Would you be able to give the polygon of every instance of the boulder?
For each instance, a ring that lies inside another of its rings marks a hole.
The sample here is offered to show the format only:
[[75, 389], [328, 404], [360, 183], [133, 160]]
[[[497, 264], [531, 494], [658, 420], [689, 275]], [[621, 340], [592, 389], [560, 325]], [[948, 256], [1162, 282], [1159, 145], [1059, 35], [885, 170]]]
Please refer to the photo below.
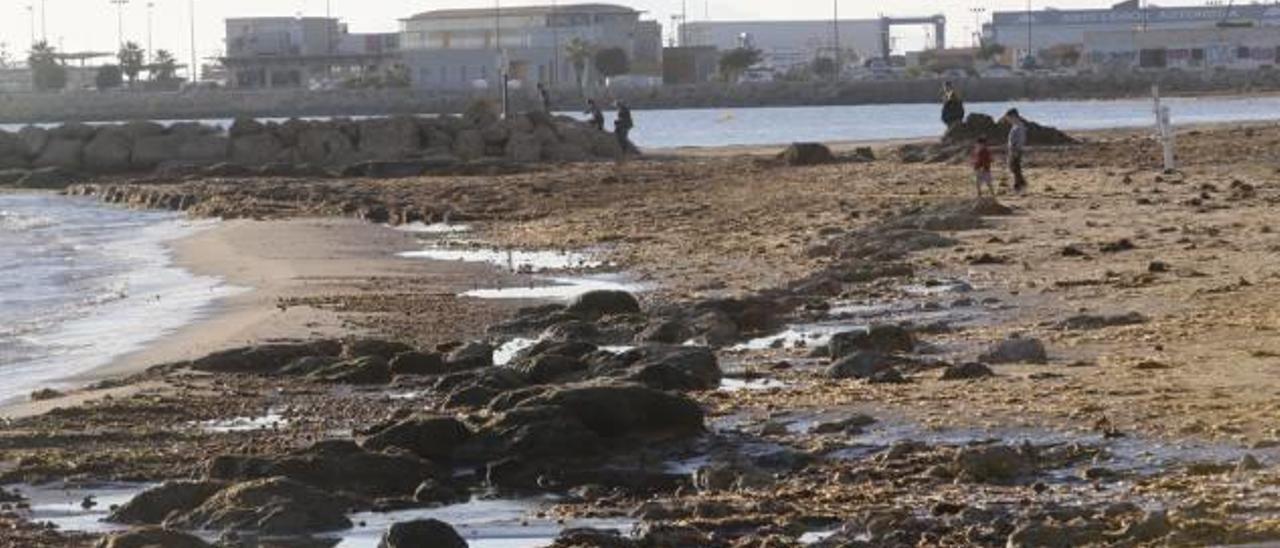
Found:
[[230, 143], [228, 138], [219, 135], [206, 134], [202, 135], [193, 135], [184, 137], [178, 147], [178, 156], [176, 160], [187, 162], [203, 164], [214, 164], [227, 161], [229, 154]]
[[178, 158], [180, 146], [182, 141], [181, 137], [170, 135], [143, 136], [135, 140], [132, 149], [131, 166], [138, 169], [150, 169]]
[[233, 163], [244, 166], [262, 166], [278, 161], [284, 152], [284, 147], [276, 137], [268, 132], [259, 132], [234, 136], [231, 140], [230, 159]]
[[588, 384], [557, 389], [522, 403], [516, 408], [542, 406], [561, 407], [593, 432], [603, 438], [638, 436], [646, 437], [685, 436], [703, 431], [704, 414], [700, 406], [689, 398], [633, 384]]
[[525, 163], [533, 163], [538, 162], [542, 159], [543, 153], [543, 145], [541, 141], [537, 136], [527, 133], [516, 133], [509, 138], [506, 142], [505, 149], [505, 157], [511, 161]]
[[212, 126], [203, 124], [196, 122], [178, 122], [169, 126], [169, 134], [177, 136], [185, 140], [199, 137], [215, 135], [219, 133], [220, 129]]
[[92, 138], [98, 129], [87, 124], [79, 122], [68, 122], [49, 130], [49, 135], [51, 139], [59, 139], [85, 142]]
[[988, 351], [980, 356], [978, 360], [985, 363], [994, 364], [1025, 363], [1040, 364], [1047, 363], [1048, 357], [1044, 344], [1038, 340], [1014, 336], [994, 344]]
[[389, 366], [393, 376], [418, 375], [438, 375], [447, 373], [449, 370], [445, 364], [442, 356], [437, 353], [425, 353], [414, 351], [399, 353], [391, 359]]
[[697, 346], [681, 346], [649, 345], [630, 350], [617, 358], [623, 361], [636, 359], [628, 368], [633, 372], [631, 379], [652, 388], [663, 390], [714, 390], [720, 386], [723, 375], [714, 352], [710, 348]]
[[37, 168], [48, 167], [57, 167], [72, 170], [79, 170], [82, 166], [82, 155], [84, 147], [83, 142], [79, 140], [62, 138], [51, 138], [45, 146], [40, 155], [33, 160], [32, 165]]
[[59, 167], [44, 167], [27, 172], [15, 183], [19, 188], [39, 189], [61, 189], [84, 180], [82, 175], [72, 170]]
[[100, 539], [96, 545], [97, 548], [212, 548], [212, 546], [201, 539], [190, 534], [163, 528], [152, 527], [138, 529], [110, 534]]
[[445, 360], [451, 371], [457, 371], [489, 367], [493, 366], [493, 356], [494, 350], [493, 346], [485, 342], [476, 341], [468, 343], [450, 352]]
[[338, 362], [313, 372], [309, 376], [325, 382], [341, 384], [370, 385], [390, 383], [393, 379], [389, 363], [384, 357], [376, 356], [366, 356]]
[[858, 352], [838, 360], [827, 369], [826, 376], [833, 379], [869, 379], [887, 370], [892, 369], [892, 363], [883, 355], [876, 352]]
[[221, 531], [249, 531], [267, 535], [299, 535], [348, 529], [353, 526], [346, 515], [351, 506], [347, 500], [312, 486], [285, 477], [274, 477], [236, 484], [221, 491], [194, 509], [171, 518], [166, 525], [187, 529]]
[[1026, 451], [1005, 445], [988, 445], [960, 448], [953, 457], [952, 470], [955, 476], [963, 481], [1002, 484], [1012, 483], [1035, 471], [1034, 458]]
[[24, 143], [26, 147], [26, 156], [29, 158], [34, 158], [41, 155], [50, 138], [48, 130], [40, 127], [32, 126], [25, 126], [18, 131], [17, 135]]
[[0, 130], [0, 169], [26, 168], [29, 164], [29, 155], [25, 141], [16, 134]]
[[436, 519], [427, 519], [393, 524], [382, 538], [378, 546], [380, 548], [468, 548], [468, 543], [449, 525]]
[[310, 356], [336, 356], [341, 352], [342, 346], [335, 341], [315, 341], [296, 343], [274, 343], [240, 348], [217, 352], [191, 362], [191, 367], [196, 370], [219, 373], [250, 373], [263, 374], [274, 373], [297, 359]]
[[376, 356], [388, 360], [403, 353], [416, 351], [414, 347], [408, 344], [400, 342], [375, 339], [354, 339], [344, 342], [341, 356], [345, 358], [356, 358], [370, 356]]
[[446, 460], [452, 457], [455, 450], [472, 436], [470, 429], [460, 421], [452, 417], [430, 416], [409, 418], [397, 423], [375, 434], [364, 441], [363, 446], [367, 449], [378, 451], [393, 447], [406, 450], [425, 459], [434, 460]]
[[585, 293], [576, 298], [566, 309], [566, 313], [582, 318], [592, 320], [607, 316], [639, 313], [641, 309], [640, 303], [631, 293], [615, 290], [598, 290]]
[[297, 153], [300, 161], [320, 166], [335, 166], [348, 164], [357, 158], [354, 145], [347, 134], [337, 129], [330, 127], [313, 127], [303, 130], [298, 136]]
[[129, 138], [131, 142], [136, 142], [138, 139], [162, 135], [167, 131], [163, 125], [153, 121], [145, 120], [134, 120], [115, 127], [117, 130], [123, 133]]
[[532, 384], [545, 384], [561, 382], [568, 378], [585, 372], [588, 368], [587, 364], [578, 358], [553, 353], [540, 355], [517, 367]]
[[229, 485], [225, 482], [217, 481], [171, 481], [150, 489], [136, 496], [128, 502], [112, 511], [106, 521], [113, 523], [132, 525], [160, 525], [173, 513], [185, 513], [199, 506], [214, 495]]
[[82, 160], [85, 168], [97, 173], [126, 171], [131, 167], [132, 141], [126, 133], [114, 127], [107, 127], [98, 131], [94, 137], [84, 146]]
[[267, 126], [253, 118], [241, 116], [236, 118], [228, 129], [228, 135], [233, 141], [239, 138], [264, 134], [268, 132]]
[[417, 122], [413, 117], [400, 116], [387, 118], [371, 118], [359, 122], [359, 150], [365, 158], [380, 160], [397, 160], [412, 156], [418, 153], [422, 147], [422, 139]]
[[552, 548], [565, 547], [598, 548], [637, 548], [638, 545], [636, 541], [625, 536], [618, 530], [587, 528], [571, 528], [561, 532]]
[[330, 440], [317, 443], [307, 448], [280, 457], [260, 457], [236, 455], [224, 455], [216, 457], [209, 462], [206, 473], [208, 479], [230, 481], [243, 481], [281, 476], [333, 492], [347, 492], [372, 497], [409, 496], [417, 485], [430, 479], [444, 479], [447, 473], [430, 462], [406, 453], [392, 454], [367, 451], [351, 440]]
[[459, 132], [453, 141], [452, 146], [453, 153], [461, 159], [467, 161], [479, 159], [485, 156], [486, 145], [483, 136], [480, 131], [472, 129], [468, 129]]
[[[964, 122], [949, 127], [943, 138], [945, 144], [967, 144], [985, 136], [990, 143], [999, 145], [1007, 142], [1011, 124], [1002, 121], [998, 123], [995, 119], [988, 115], [980, 113], [971, 113]], [[1032, 146], [1056, 146], [1078, 144], [1078, 140], [1053, 127], [1043, 126], [1034, 122], [1028, 121], [1027, 145]]]
[[837, 159], [828, 147], [820, 143], [795, 143], [779, 154], [779, 158], [791, 166], [809, 166], [832, 163]]
[[915, 337], [908, 329], [895, 325], [880, 324], [871, 326], [869, 329], [838, 333], [832, 336], [829, 346], [831, 357], [839, 359], [863, 351], [876, 352], [885, 354], [910, 352], [914, 350], [916, 343]]

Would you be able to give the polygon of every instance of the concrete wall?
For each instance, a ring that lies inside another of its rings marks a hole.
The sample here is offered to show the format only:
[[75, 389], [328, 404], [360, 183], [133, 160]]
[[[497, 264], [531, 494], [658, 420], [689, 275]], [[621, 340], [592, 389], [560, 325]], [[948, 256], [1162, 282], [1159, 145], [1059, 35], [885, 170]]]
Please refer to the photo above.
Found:
[[[132, 119], [203, 119], [236, 117], [348, 116], [461, 112], [476, 97], [494, 97], [494, 92], [454, 93], [407, 90], [348, 90], [328, 92], [292, 91], [227, 91], [192, 93], [132, 93], [0, 94], [0, 123], [127, 120]], [[624, 91], [614, 94], [640, 108], [739, 108], [757, 106], [834, 105], [936, 102], [940, 83], [935, 80], [830, 83], [775, 83], [731, 86], [707, 84]], [[959, 84], [969, 101], [996, 101], [1016, 99], [1074, 99], [1148, 96], [1152, 84], [1159, 81], [1167, 94], [1280, 92], [1280, 70], [1212, 73], [1122, 73], [1073, 78], [999, 79], [968, 80]], [[572, 88], [560, 88], [553, 99], [560, 109], [578, 111], [583, 101]], [[513, 92], [513, 109], [532, 109], [538, 104], [530, 89]], [[608, 92], [595, 94], [608, 98]]]

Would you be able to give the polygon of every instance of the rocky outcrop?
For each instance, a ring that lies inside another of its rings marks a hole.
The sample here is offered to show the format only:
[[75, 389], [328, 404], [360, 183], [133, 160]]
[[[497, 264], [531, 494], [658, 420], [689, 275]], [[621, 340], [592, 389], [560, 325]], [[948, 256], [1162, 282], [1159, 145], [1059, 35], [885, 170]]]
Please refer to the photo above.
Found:
[[468, 544], [457, 532], [452, 526], [435, 519], [427, 519], [393, 524], [382, 538], [379, 544], [379, 548], [467, 548]]
[[225, 482], [217, 481], [173, 481], [150, 489], [138, 495], [127, 503], [115, 509], [105, 521], [130, 525], [158, 525], [164, 522], [170, 515], [187, 512], [194, 509], [229, 485]]
[[472, 436], [470, 429], [460, 421], [451, 417], [424, 416], [407, 419], [397, 423], [377, 433], [364, 441], [363, 446], [371, 450], [383, 450], [392, 447], [405, 450], [425, 459], [444, 460], [451, 458], [455, 450]]
[[445, 477], [442, 469], [431, 462], [405, 453], [385, 453], [369, 451], [348, 440], [321, 441], [308, 448], [278, 457], [262, 457], [243, 455], [223, 455], [213, 458], [208, 465], [206, 475], [208, 479], [219, 481], [242, 481], [275, 477], [284, 477], [331, 492], [345, 492], [368, 497], [395, 496], [410, 496], [416, 486], [425, 481]]
[[187, 121], [169, 126], [143, 121], [112, 125], [65, 124], [49, 130], [29, 126], [15, 133], [0, 131], [0, 170], [54, 167], [93, 175], [160, 170], [179, 164], [189, 172], [212, 177], [253, 175], [287, 177], [339, 176], [381, 178], [413, 177], [433, 173], [465, 172], [467, 163], [502, 163], [517, 166], [546, 162], [573, 162], [615, 158], [619, 151], [611, 134], [598, 131], [570, 118], [553, 118], [536, 112], [501, 121], [491, 113], [460, 118], [449, 117], [427, 118], [404, 116], [365, 119], [358, 122], [342, 119], [319, 121], [291, 120], [281, 123], [239, 118], [227, 129]]
[[[962, 144], [971, 143], [984, 136], [992, 146], [999, 146], [1006, 142], [1012, 126], [1003, 120], [998, 122], [991, 116], [979, 113], [972, 113], [961, 123], [953, 125], [944, 135], [943, 142], [949, 144]], [[1056, 146], [1078, 144], [1078, 140], [1055, 128], [1028, 121], [1027, 146]]]
[[197, 507], [168, 519], [167, 525], [184, 529], [222, 531], [251, 531], [266, 535], [297, 535], [348, 529], [353, 525], [346, 516], [350, 506], [347, 501], [315, 487], [282, 477], [273, 477], [233, 485], [213, 496]]
[[97, 543], [96, 548], [152, 548], [156, 547], [171, 548], [211, 548], [212, 546], [199, 538], [192, 535], [173, 530], [151, 527], [110, 534], [104, 537]]

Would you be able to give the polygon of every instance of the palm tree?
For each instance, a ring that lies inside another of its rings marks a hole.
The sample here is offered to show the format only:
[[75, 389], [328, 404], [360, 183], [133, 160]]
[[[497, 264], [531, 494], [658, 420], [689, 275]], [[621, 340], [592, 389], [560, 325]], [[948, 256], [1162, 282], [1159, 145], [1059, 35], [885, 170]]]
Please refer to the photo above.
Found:
[[587, 68], [594, 54], [594, 47], [588, 42], [579, 37], [575, 37], [565, 47], [567, 57], [574, 69], [576, 77], [578, 90], [580, 95], [585, 95], [584, 88]]
[[118, 53], [118, 60], [122, 71], [128, 79], [131, 85], [135, 83], [140, 72], [143, 70], [145, 61], [145, 52], [136, 42], [127, 42]]
[[178, 67], [176, 59], [169, 50], [160, 49], [155, 52], [153, 61], [147, 68], [152, 81], [158, 81], [162, 82], [172, 80], [176, 78], [176, 72]]

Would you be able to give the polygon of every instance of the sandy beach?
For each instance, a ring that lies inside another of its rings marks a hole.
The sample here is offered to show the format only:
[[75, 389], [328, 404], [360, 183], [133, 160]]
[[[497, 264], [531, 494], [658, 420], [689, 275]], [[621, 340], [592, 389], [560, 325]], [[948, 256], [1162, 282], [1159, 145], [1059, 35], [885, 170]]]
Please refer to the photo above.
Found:
[[[564, 497], [543, 512], [566, 519], [625, 518], [640, 525], [630, 547], [677, 532], [696, 546], [802, 546], [801, 536], [821, 533], [827, 546], [989, 545], [1189, 546], [1280, 541], [1274, 487], [1280, 480], [1275, 406], [1277, 251], [1272, 209], [1280, 200], [1280, 124], [1243, 124], [1190, 128], [1179, 133], [1180, 170], [1165, 173], [1147, 130], [1094, 132], [1075, 144], [1034, 147], [1030, 153], [1031, 193], [975, 201], [965, 149], [896, 142], [874, 144], [874, 159], [845, 156], [835, 163], [788, 167], [768, 148], [678, 152], [616, 164], [568, 164], [503, 175], [305, 181], [208, 179], [169, 184], [104, 183], [79, 190], [142, 204], [157, 196], [186, 196], [193, 216], [217, 213], [231, 220], [177, 245], [181, 264], [251, 290], [227, 300], [212, 317], [98, 373], [95, 379], [126, 377], [107, 392], [61, 402], [57, 413], [26, 414], [0, 431], [0, 482], [76, 479], [198, 480], [223, 490], [266, 478], [258, 466], [353, 496], [349, 509], [417, 508], [450, 499], [440, 491], [508, 493], [524, 489]], [[573, 305], [486, 300], [458, 295], [472, 289], [521, 283], [486, 266], [398, 259], [394, 252], [421, 248], [416, 235], [383, 227], [382, 221], [442, 219], [473, 225], [466, 238], [503, 248], [589, 252], [652, 289]], [[271, 427], [234, 431], [192, 426], [271, 416]], [[594, 536], [563, 538], [557, 546], [614, 546]], [[296, 467], [301, 462], [356, 471], [348, 478]], [[203, 510], [179, 507], [180, 524], [202, 523]], [[446, 467], [456, 476], [431, 483], [415, 474]], [[496, 364], [495, 350], [524, 339], [525, 347]], [[365, 469], [352, 463], [409, 458], [421, 459]], [[413, 479], [385, 478], [372, 469], [390, 466]], [[173, 456], [193, 454], [218, 456], [206, 463]], [[69, 537], [39, 546], [77, 546]]]

